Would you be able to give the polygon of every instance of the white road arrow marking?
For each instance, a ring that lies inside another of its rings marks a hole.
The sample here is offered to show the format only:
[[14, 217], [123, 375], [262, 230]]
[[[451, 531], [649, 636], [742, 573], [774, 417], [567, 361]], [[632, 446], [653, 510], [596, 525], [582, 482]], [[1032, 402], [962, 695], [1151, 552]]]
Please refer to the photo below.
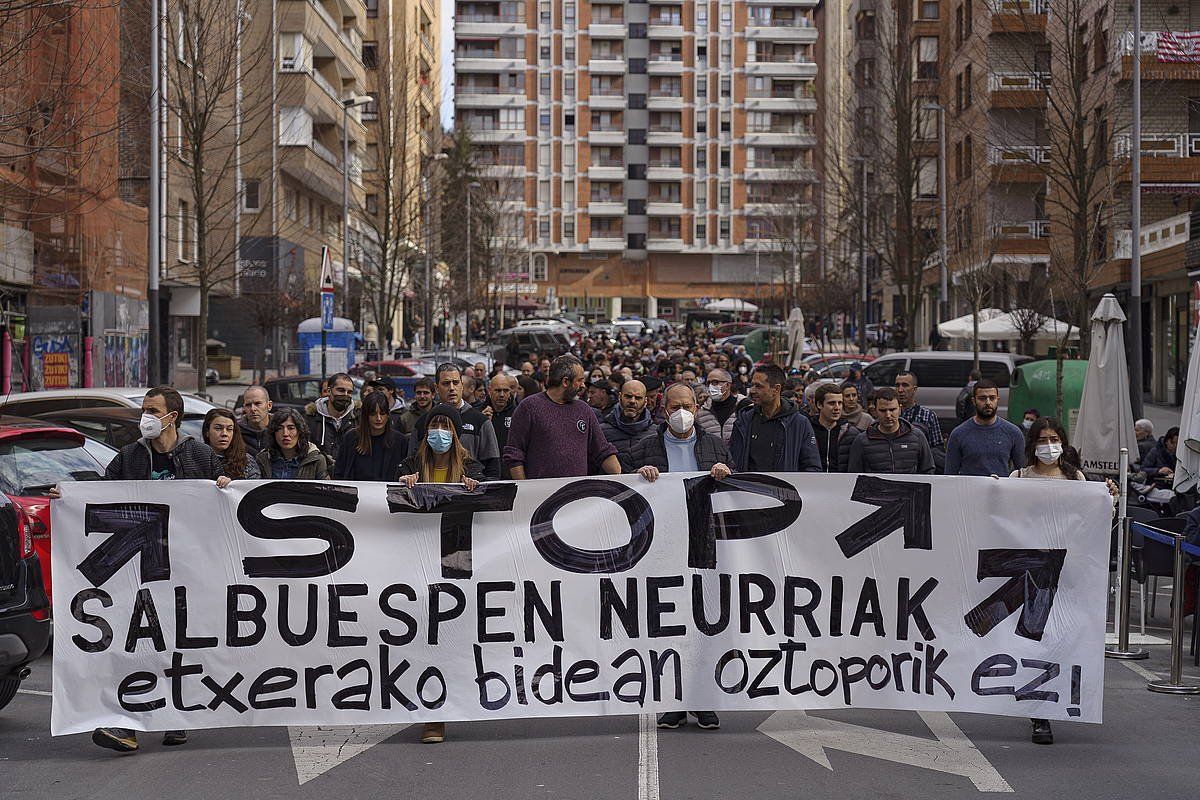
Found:
[[359, 755], [408, 727], [408, 725], [365, 725], [361, 726], [299, 726], [289, 727], [289, 737], [299, 785], [302, 785], [335, 767]]
[[921, 718], [937, 738], [931, 739], [895, 733], [843, 722], [808, 716], [804, 711], [780, 711], [774, 713], [757, 728], [765, 734], [832, 771], [833, 767], [825, 752], [826, 748], [957, 775], [968, 778], [979, 792], [1013, 792], [1011, 787], [947, 714], [940, 712], [920, 712]]
[[639, 716], [639, 752], [638, 775], [638, 800], [659, 800], [660, 796], [659, 787], [659, 769], [657, 745], [656, 714], [644, 714]]

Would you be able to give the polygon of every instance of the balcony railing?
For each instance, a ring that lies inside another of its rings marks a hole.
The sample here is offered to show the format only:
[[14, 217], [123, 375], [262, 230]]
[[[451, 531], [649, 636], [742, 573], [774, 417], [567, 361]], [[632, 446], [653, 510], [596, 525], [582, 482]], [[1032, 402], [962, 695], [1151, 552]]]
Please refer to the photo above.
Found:
[[465, 84], [457, 88], [458, 94], [470, 94], [475, 95], [479, 94], [490, 95], [506, 94], [517, 95], [522, 95], [526, 92], [524, 87], [510, 87], [494, 85]]
[[624, 97], [624, 91], [622, 87], [601, 87], [599, 88], [592, 88], [589, 93], [591, 97]]
[[989, 0], [988, 6], [993, 14], [1011, 14], [1016, 15], [1023, 14], [1027, 15], [1046, 14], [1051, 10], [1051, 0]]
[[656, 160], [652, 160], [647, 164], [651, 168], [666, 168], [679, 169], [682, 165], [680, 159], [660, 159]]
[[525, 22], [525, 15], [520, 13], [515, 14], [511, 13], [502, 14], [498, 13], [491, 14], [475, 13], [458, 14], [457, 19], [462, 22], [487, 23], [521, 23]]
[[1050, 73], [1036, 72], [994, 72], [989, 74], [989, 91], [1031, 91], [1044, 90], [1049, 87], [1051, 79]]
[[649, 20], [649, 25], [662, 26], [681, 26], [682, 24], [681, 17], [677, 16], [652, 16]]
[[594, 167], [614, 167], [619, 168], [624, 167], [624, 163], [621, 159], [603, 158], [598, 159], [592, 159], [590, 165]]
[[747, 93], [747, 97], [752, 98], [762, 98], [795, 100], [810, 99], [815, 99], [815, 93], [811, 88], [800, 88], [788, 91], [774, 88], [757, 90], [751, 90]]
[[1025, 221], [996, 223], [993, 227], [993, 234], [994, 238], [1011, 239], [1044, 239], [1049, 237], [1049, 220], [1040, 219]]
[[989, 147], [988, 154], [989, 163], [997, 165], [1014, 165], [1021, 166], [1044, 163], [1048, 160], [1050, 148], [1047, 144], [1043, 146], [1015, 146], [1007, 147], [993, 146]]
[[[1191, 216], [1189, 212], [1181, 214], [1142, 226], [1139, 238], [1141, 246], [1140, 253], [1146, 255], [1186, 243], [1190, 238]], [[1116, 232], [1114, 258], [1127, 259], [1132, 257], [1131, 246], [1132, 238], [1130, 228]]]
[[805, 64], [813, 63], [811, 58], [807, 57], [800, 53], [790, 54], [765, 54], [757, 53], [754, 58], [747, 61], [748, 64], [762, 63]]
[[803, 125], [791, 124], [773, 124], [768, 126], [751, 126], [747, 128], [747, 133], [756, 134], [780, 134], [813, 135], [813, 130]]
[[317, 84], [336, 102], [341, 103], [338, 93], [333, 86], [317, 69], [313, 68], [309, 73]]
[[651, 53], [649, 59], [651, 63], [673, 62], [677, 63], [682, 61], [682, 54], [662, 53]]
[[811, 19], [804, 17], [789, 19], [780, 19], [759, 17], [751, 16], [746, 23], [748, 27], [796, 28], [810, 28], [814, 27], [814, 23]]
[[811, 165], [806, 164], [801, 161], [797, 160], [777, 159], [779, 160], [756, 159], [752, 162], [748, 161], [746, 165], [746, 169], [761, 169], [798, 170], [807, 170], [812, 169]]
[[[1141, 31], [1141, 53], [1146, 54], [1157, 54], [1159, 62], [1178, 62], [1195, 63], [1195, 58], [1189, 50], [1200, 38], [1200, 31], [1172, 31], [1168, 32], [1152, 31]], [[1120, 42], [1120, 55], [1133, 55], [1133, 33], [1127, 30], [1122, 36]]]
[[[1163, 157], [1188, 158], [1200, 156], [1200, 133], [1145, 133], [1141, 133], [1141, 156], [1146, 157]], [[1131, 136], [1127, 134], [1119, 134], [1113, 137], [1113, 153], [1116, 158], [1128, 158], [1131, 154]]]
[[341, 160], [335, 153], [315, 139], [311, 140], [311, 148], [314, 153], [332, 166], [340, 171], [341, 167]]

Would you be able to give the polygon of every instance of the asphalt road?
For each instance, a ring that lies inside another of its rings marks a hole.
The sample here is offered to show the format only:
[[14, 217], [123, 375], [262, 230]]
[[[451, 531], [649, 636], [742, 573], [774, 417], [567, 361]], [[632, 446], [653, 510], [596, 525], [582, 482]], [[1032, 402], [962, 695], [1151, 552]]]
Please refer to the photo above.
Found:
[[1167, 672], [1167, 647], [1151, 646], [1151, 661], [1106, 663], [1104, 725], [1055, 723], [1056, 745], [1031, 745], [1027, 720], [982, 716], [863, 711], [723, 714], [721, 731], [705, 732], [693, 726], [661, 732], [639, 717], [529, 720], [450, 724], [444, 745], [420, 745], [419, 726], [314, 729], [248, 728], [194, 732], [186, 747], [163, 748], [155, 735], [143, 735], [141, 752], [123, 756], [92, 746], [87, 735], [49, 736], [51, 662], [44, 658], [12, 704], [0, 713], [0, 798], [7, 800], [75, 798], [169, 798], [177, 800], [421, 797], [509, 799], [644, 800], [703, 798], [960, 798], [992, 793], [1022, 798], [1195, 798], [1200, 697], [1166, 696], [1146, 691], [1147, 675]]

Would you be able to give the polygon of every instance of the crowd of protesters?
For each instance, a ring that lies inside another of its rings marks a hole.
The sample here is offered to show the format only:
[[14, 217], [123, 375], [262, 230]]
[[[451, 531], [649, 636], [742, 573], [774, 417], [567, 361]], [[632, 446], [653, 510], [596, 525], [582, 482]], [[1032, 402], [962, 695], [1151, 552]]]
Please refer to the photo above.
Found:
[[[433, 376], [417, 380], [407, 403], [389, 377], [370, 377], [357, 398], [351, 377], [338, 373], [323, 382], [321, 397], [304, 410], [275, 410], [262, 387], [247, 388], [237, 413], [215, 408], [204, 418], [202, 443], [179, 430], [184, 403], [170, 386], [151, 389], [143, 400], [142, 438], [123, 449], [108, 468], [107, 480], [206, 478], [226, 487], [233, 480], [264, 478], [303, 480], [331, 479], [460, 484], [471, 492], [480, 481], [634, 473], [653, 483], [664, 472], [706, 472], [719, 481], [736, 472], [799, 472], [969, 475], [1073, 480], [1081, 478], [1078, 455], [1069, 445], [1062, 425], [1029, 410], [1021, 427], [999, 418], [1000, 390], [991, 380], [976, 380], [968, 387], [964, 418], [946, 438], [937, 415], [920, 404], [917, 376], [901, 371], [890, 386], [874, 387], [857, 366], [843, 382], [820, 381], [802, 369], [754, 362], [741, 350], [724, 350], [702, 334], [654, 341], [632, 340], [623, 334], [617, 339], [583, 339], [570, 353], [551, 358], [528, 357], [507, 371], [502, 366], [439, 364]], [[134, 732], [109, 727], [94, 732], [95, 743], [121, 752], [138, 749]], [[1144, 467], [1157, 474], [1174, 454], [1168, 438], [1145, 451]], [[687, 712], [661, 714], [658, 725], [672, 729], [686, 722]], [[720, 727], [715, 712], [691, 711], [702, 729]], [[1034, 720], [1034, 742], [1052, 742], [1048, 721]], [[442, 742], [444, 724], [428, 724], [421, 741]], [[187, 733], [172, 730], [163, 743], [183, 744]]]

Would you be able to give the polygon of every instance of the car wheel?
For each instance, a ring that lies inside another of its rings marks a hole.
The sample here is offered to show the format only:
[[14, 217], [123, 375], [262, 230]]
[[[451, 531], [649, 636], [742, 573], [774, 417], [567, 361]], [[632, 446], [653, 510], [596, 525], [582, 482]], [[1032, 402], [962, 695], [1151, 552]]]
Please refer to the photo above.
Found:
[[20, 679], [13, 677], [0, 679], [0, 710], [9, 704], [14, 697], [20, 684]]

